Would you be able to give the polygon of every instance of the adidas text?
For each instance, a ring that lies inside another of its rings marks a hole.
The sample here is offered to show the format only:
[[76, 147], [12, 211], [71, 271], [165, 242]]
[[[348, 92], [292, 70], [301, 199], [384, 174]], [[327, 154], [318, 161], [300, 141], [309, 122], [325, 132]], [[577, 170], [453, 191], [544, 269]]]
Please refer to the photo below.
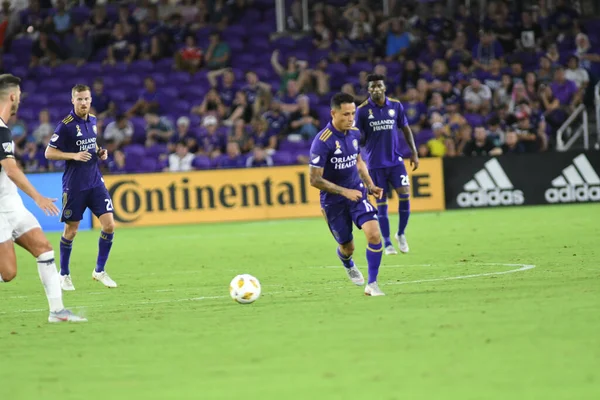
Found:
[[571, 185], [560, 188], [551, 188], [545, 191], [545, 198], [547, 202], [552, 203], [588, 202], [589, 201], [600, 201], [600, 186], [590, 186], [586, 184], [579, 186], [575, 186]]
[[481, 190], [474, 192], [463, 192], [458, 195], [457, 200], [459, 207], [473, 207], [496, 206], [502, 205], [506, 206], [513, 205], [522, 205], [524, 202], [524, 193], [520, 190], [506, 190], [494, 189], [489, 191]]

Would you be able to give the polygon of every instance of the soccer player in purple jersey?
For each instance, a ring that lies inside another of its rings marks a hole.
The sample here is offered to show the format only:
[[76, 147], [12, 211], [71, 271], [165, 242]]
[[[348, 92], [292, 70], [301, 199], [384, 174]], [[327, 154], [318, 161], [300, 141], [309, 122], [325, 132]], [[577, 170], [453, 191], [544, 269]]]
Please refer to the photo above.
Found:
[[17, 189], [19, 188], [34, 200], [38, 207], [43, 210], [46, 215], [58, 215], [59, 209], [54, 205], [55, 199], [47, 198], [43, 196], [32, 186], [15, 161], [15, 146], [10, 130], [4, 122], [17, 113], [21, 94], [19, 78], [9, 74], [2, 74], [0, 78], [0, 283], [12, 281], [17, 275], [17, 261], [14, 247], [14, 243], [25, 249], [36, 258], [39, 275], [44, 287], [50, 308], [48, 321], [53, 323], [62, 322], [87, 322], [85, 318], [76, 315], [64, 308], [59, 276], [56, 268], [54, 252], [51, 245], [43, 233], [38, 221], [25, 207]]
[[[417, 169], [419, 164], [418, 155], [412, 132], [408, 123], [403, 106], [399, 101], [386, 96], [385, 76], [373, 74], [367, 77], [368, 84], [369, 98], [359, 106], [356, 115], [355, 125], [363, 135], [365, 158], [371, 176], [376, 186], [386, 189], [391, 185], [399, 196], [399, 226], [395, 237], [402, 253], [409, 253], [409, 248], [405, 235], [405, 230], [409, 220], [410, 210], [409, 178], [402, 158], [401, 143], [399, 129], [403, 132], [405, 140], [411, 152], [410, 160], [413, 171]], [[397, 253], [390, 239], [390, 229], [386, 191], [384, 189], [383, 196], [377, 202], [379, 224], [384, 241], [385, 253], [388, 255]]]
[[352, 232], [354, 223], [358, 228], [363, 230], [368, 242], [366, 253], [368, 268], [368, 282], [365, 288], [365, 294], [371, 296], [383, 296], [384, 294], [377, 285], [377, 278], [383, 250], [379, 230], [376, 211], [367, 198], [369, 192], [379, 199], [384, 191], [374, 184], [361, 157], [359, 144], [360, 132], [353, 127], [356, 108], [353, 96], [343, 93], [338, 93], [331, 98], [331, 122], [314, 137], [310, 153], [310, 184], [321, 191], [320, 196], [322, 210], [332, 234], [338, 243], [337, 254], [346, 270], [348, 276], [353, 283], [359, 286], [364, 285], [364, 277], [353, 262], [354, 245]]
[[75, 290], [70, 274], [69, 265], [73, 242], [86, 207], [99, 218], [102, 228], [99, 241], [99, 250], [95, 269], [92, 273], [92, 277], [109, 288], [114, 288], [118, 285], [106, 274], [105, 267], [112, 245], [115, 225], [114, 221], [112, 200], [105, 185], [98, 166], [99, 160], [107, 160], [107, 151], [97, 146], [97, 137], [96, 116], [89, 114], [92, 99], [89, 86], [77, 85], [72, 88], [72, 103], [74, 107], [68, 116], [57, 126], [45, 152], [46, 158], [50, 160], [66, 160], [66, 167], [62, 181], [63, 190], [61, 222], [65, 222], [65, 227], [60, 243], [60, 265], [61, 285], [63, 290]]

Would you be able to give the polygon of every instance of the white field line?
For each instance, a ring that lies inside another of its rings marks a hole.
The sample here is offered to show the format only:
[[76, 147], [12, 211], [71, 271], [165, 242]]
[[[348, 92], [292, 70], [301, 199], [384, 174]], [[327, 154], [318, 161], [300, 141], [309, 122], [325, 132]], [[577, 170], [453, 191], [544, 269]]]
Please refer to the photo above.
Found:
[[[481, 277], [493, 276], [510, 274], [530, 270], [536, 267], [535, 265], [527, 264], [488, 263], [478, 263], [478, 265], [520, 267], [511, 270], [474, 274], [435, 278], [396, 282], [388, 282], [381, 285], [400, 285], [420, 283], [445, 281], [469, 279]], [[126, 303], [118, 305], [127, 308], [134, 306], [139, 306], [185, 302], [197, 301], [228, 298], [230, 296], [224, 295], [218, 296], [208, 296], [174, 299], [156, 300], [137, 302]], [[0, 312], [0, 314], [15, 313], [24, 313], [47, 312], [47, 309], [31, 309], [17, 310], [10, 312]], [[297, 293], [304, 293], [306, 290], [294, 290], [290, 291], [281, 291], [267, 292], [268, 295], [288, 294]], [[101, 308], [105, 305], [92, 305], [88, 306], [81, 306], [71, 307], [75, 309]], [[336, 287], [329, 287], [324, 289], [342, 289], [348, 287], [348, 285]], [[169, 291], [168, 290], [157, 290], [157, 292], [164, 291]], [[13, 296], [16, 297], [26, 297], [24, 296]], [[268, 285], [272, 287], [277, 285]]]

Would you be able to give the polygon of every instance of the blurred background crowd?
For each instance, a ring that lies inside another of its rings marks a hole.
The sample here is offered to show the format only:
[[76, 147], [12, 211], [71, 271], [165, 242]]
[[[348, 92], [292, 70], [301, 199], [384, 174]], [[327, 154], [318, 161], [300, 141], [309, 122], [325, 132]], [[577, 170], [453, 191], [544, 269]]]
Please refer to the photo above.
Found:
[[[401, 99], [422, 157], [452, 157], [554, 151], [556, 131], [579, 105], [594, 106], [593, 88], [600, 77], [600, 19], [592, 15], [583, 18], [579, 1], [405, 1], [281, 1], [285, 6], [284, 29], [278, 29], [276, 2], [264, 0], [172, 0], [121, 2], [49, 0], [3, 1], [0, 16], [1, 69], [23, 78], [21, 111], [9, 121], [20, 161], [27, 172], [61, 171], [65, 164], [45, 160], [43, 153], [56, 125], [70, 112], [71, 87], [79, 82], [91, 86], [99, 141], [111, 154], [103, 168], [110, 173], [172, 171], [199, 169], [253, 167], [306, 163], [311, 140], [329, 120], [329, 100], [332, 93], [340, 90], [354, 95], [358, 105], [368, 97], [366, 78], [369, 73], [385, 74], [388, 95]], [[308, 20], [302, 13], [308, 4]]]

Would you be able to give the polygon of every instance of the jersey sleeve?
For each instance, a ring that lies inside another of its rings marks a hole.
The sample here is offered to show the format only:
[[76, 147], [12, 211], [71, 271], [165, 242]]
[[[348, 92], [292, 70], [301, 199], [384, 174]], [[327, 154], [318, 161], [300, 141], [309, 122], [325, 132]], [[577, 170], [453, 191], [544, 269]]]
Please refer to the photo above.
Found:
[[328, 157], [329, 150], [327, 144], [320, 139], [318, 134], [314, 140], [311, 146], [310, 153], [310, 165], [314, 167], [320, 168], [324, 168]]
[[409, 125], [405, 110], [402, 104], [398, 102], [397, 113], [397, 122], [398, 126], [402, 128]]
[[50, 147], [55, 148], [64, 152], [66, 151], [66, 139], [68, 134], [66, 126], [61, 122], [56, 128], [52, 136], [48, 145]]
[[0, 161], [9, 158], [14, 158], [14, 145], [11, 132], [7, 127], [0, 127]]

